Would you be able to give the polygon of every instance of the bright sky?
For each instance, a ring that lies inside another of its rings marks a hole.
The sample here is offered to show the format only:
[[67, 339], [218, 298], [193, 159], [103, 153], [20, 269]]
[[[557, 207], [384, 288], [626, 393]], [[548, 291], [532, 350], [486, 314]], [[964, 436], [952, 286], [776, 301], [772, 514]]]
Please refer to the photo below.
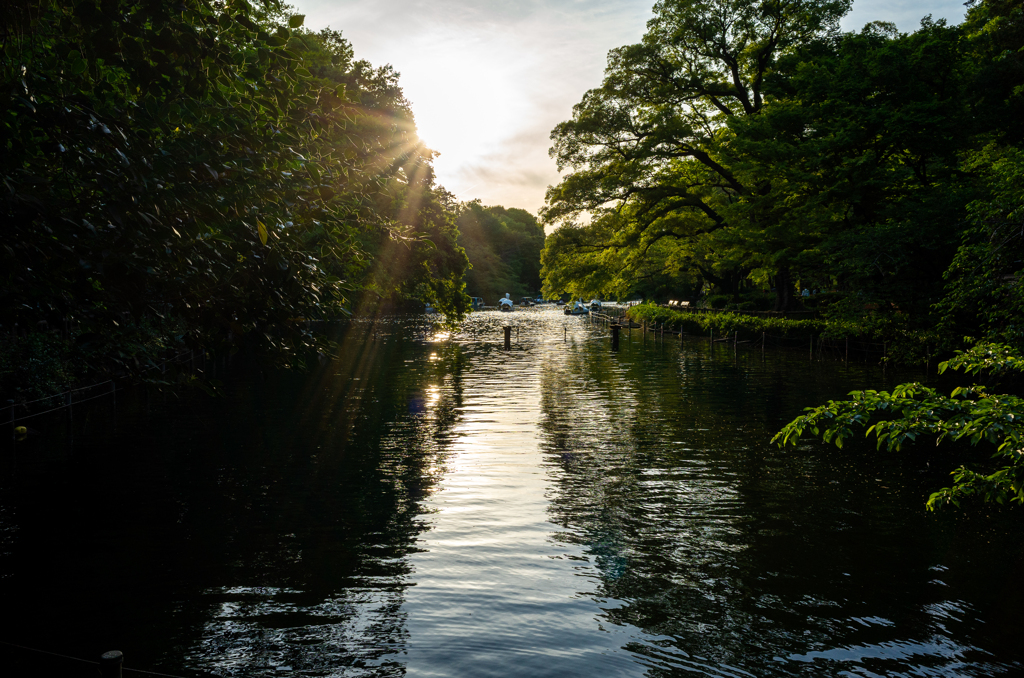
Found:
[[[572, 116], [572, 108], [587, 90], [600, 85], [608, 49], [640, 41], [655, 0], [313, 0], [290, 0], [298, 12], [306, 14], [306, 26], [314, 30], [329, 26], [340, 31], [352, 43], [356, 56], [377, 65], [392, 64], [401, 74], [400, 83], [412, 104], [421, 138], [441, 155], [434, 161], [438, 181], [462, 200], [480, 199], [485, 205], [520, 207], [535, 213], [543, 204], [545, 189], [559, 180], [554, 160], [548, 156], [550, 129]], [[852, 13], [843, 21], [844, 30], [858, 30], [870, 20], [893, 21], [901, 31], [913, 32], [927, 13], [959, 24], [964, 14], [963, 0], [856, 0]]]

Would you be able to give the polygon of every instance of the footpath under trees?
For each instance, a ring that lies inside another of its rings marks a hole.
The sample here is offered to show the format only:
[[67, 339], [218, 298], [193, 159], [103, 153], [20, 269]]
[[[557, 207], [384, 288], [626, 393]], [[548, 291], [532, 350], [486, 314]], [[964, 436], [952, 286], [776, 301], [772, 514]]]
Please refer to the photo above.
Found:
[[55, 390], [91, 374], [137, 375], [163, 353], [186, 348], [220, 351], [250, 345], [278, 365], [296, 365], [313, 352], [331, 350], [327, 340], [311, 330], [312, 321], [337, 319], [364, 308], [416, 299], [430, 302], [456, 320], [468, 309], [463, 280], [467, 262], [453, 218], [433, 180], [432, 153], [417, 138], [413, 115], [392, 69], [355, 60], [351, 46], [337, 31], [304, 30], [302, 17], [278, 2], [185, 0], [179, 3], [114, 0], [31, 0], [5, 4], [0, 13], [0, 97], [0, 219], [4, 230], [0, 256], [0, 379], [7, 399]]

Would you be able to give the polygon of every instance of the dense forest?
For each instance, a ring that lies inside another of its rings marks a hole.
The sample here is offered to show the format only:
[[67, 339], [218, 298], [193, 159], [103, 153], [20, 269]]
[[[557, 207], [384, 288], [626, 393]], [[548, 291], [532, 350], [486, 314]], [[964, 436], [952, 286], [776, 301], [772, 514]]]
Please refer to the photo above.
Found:
[[552, 152], [566, 176], [549, 191], [542, 217], [554, 230], [543, 252], [545, 292], [700, 301], [739, 309], [788, 311], [803, 308], [802, 289], [828, 293], [814, 298], [830, 317], [857, 320], [870, 310], [919, 329], [941, 327], [952, 348], [964, 334], [1018, 338], [1023, 298], [1021, 284], [1024, 212], [1024, 17], [1019, 1], [989, 0], [971, 3], [961, 26], [924, 18], [918, 30], [902, 34], [891, 24], [872, 22], [858, 32], [841, 33], [837, 23], [850, 7], [845, 0], [726, 1], [718, 2], [667, 0], [657, 3], [642, 42], [611, 51], [603, 84], [585, 94], [571, 118], [554, 128]]
[[313, 322], [427, 301], [457, 321], [469, 307], [463, 279], [468, 263], [445, 192], [434, 183], [431, 152], [417, 138], [413, 115], [392, 69], [354, 59], [352, 47], [336, 30], [304, 30], [302, 16], [275, 2], [185, 0], [175, 4], [121, 0], [31, 0], [4, 4], [0, 20], [3, 116], [0, 122], [0, 215], [4, 234], [0, 257], [0, 369], [7, 398], [52, 392], [91, 375], [135, 375], [163, 354], [191, 348], [212, 352], [251, 347], [278, 364], [295, 365], [330, 346], [312, 330]]
[[466, 276], [467, 291], [471, 296], [482, 297], [487, 304], [494, 304], [508, 292], [514, 300], [526, 296], [535, 297], [541, 289], [540, 272], [540, 253], [545, 241], [545, 234], [536, 217], [523, 209], [494, 206], [485, 207], [476, 201], [461, 205], [457, 222], [459, 233], [458, 242], [466, 251], [471, 267]]

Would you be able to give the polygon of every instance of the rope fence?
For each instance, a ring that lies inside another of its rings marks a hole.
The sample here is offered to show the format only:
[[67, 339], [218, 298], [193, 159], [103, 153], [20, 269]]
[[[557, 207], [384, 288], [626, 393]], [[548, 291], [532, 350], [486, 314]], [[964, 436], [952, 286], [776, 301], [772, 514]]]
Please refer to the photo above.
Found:
[[28, 652], [89, 664], [100, 667], [100, 676], [120, 677], [124, 673], [154, 676], [165, 678], [185, 678], [184, 676], [137, 669], [123, 666], [123, 657], [121, 653], [116, 651], [104, 653], [100, 660], [91, 660], [40, 649], [0, 640], [0, 645], [18, 649]]
[[[8, 405], [3, 408], [9, 410], [8, 422], [13, 428], [17, 422], [23, 421], [62, 410], [94, 400], [108, 396], [116, 398], [116, 393], [119, 389], [114, 379], [110, 379], [94, 384], [75, 388], [26, 402], [20, 402], [8, 401]], [[165, 371], [168, 364], [183, 364], [188, 361], [194, 360], [194, 351], [187, 351], [165, 359], [158, 363], [154, 363], [136, 374], [143, 375], [157, 369]], [[19, 408], [28, 410], [30, 406], [38, 403], [58, 401], [63, 398], [64, 403], [41, 411], [16, 415]], [[75, 394], [101, 388], [109, 385], [109, 388], [98, 394], [83, 398], [76, 398]], [[184, 356], [188, 356], [187, 360], [182, 360]]]

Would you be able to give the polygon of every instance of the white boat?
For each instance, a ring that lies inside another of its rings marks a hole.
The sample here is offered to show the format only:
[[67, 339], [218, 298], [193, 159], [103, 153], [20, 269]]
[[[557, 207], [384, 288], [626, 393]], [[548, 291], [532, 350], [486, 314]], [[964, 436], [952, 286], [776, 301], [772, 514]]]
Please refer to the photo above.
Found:
[[514, 304], [507, 292], [504, 298], [499, 299], [498, 307], [500, 311], [506, 312], [510, 312], [514, 310]]
[[566, 315], [585, 315], [590, 313], [589, 309], [581, 301], [577, 301], [572, 304], [566, 306], [563, 312]]
[[601, 301], [595, 298], [589, 302], [589, 310], [592, 312], [601, 312], [603, 308], [603, 305]]

